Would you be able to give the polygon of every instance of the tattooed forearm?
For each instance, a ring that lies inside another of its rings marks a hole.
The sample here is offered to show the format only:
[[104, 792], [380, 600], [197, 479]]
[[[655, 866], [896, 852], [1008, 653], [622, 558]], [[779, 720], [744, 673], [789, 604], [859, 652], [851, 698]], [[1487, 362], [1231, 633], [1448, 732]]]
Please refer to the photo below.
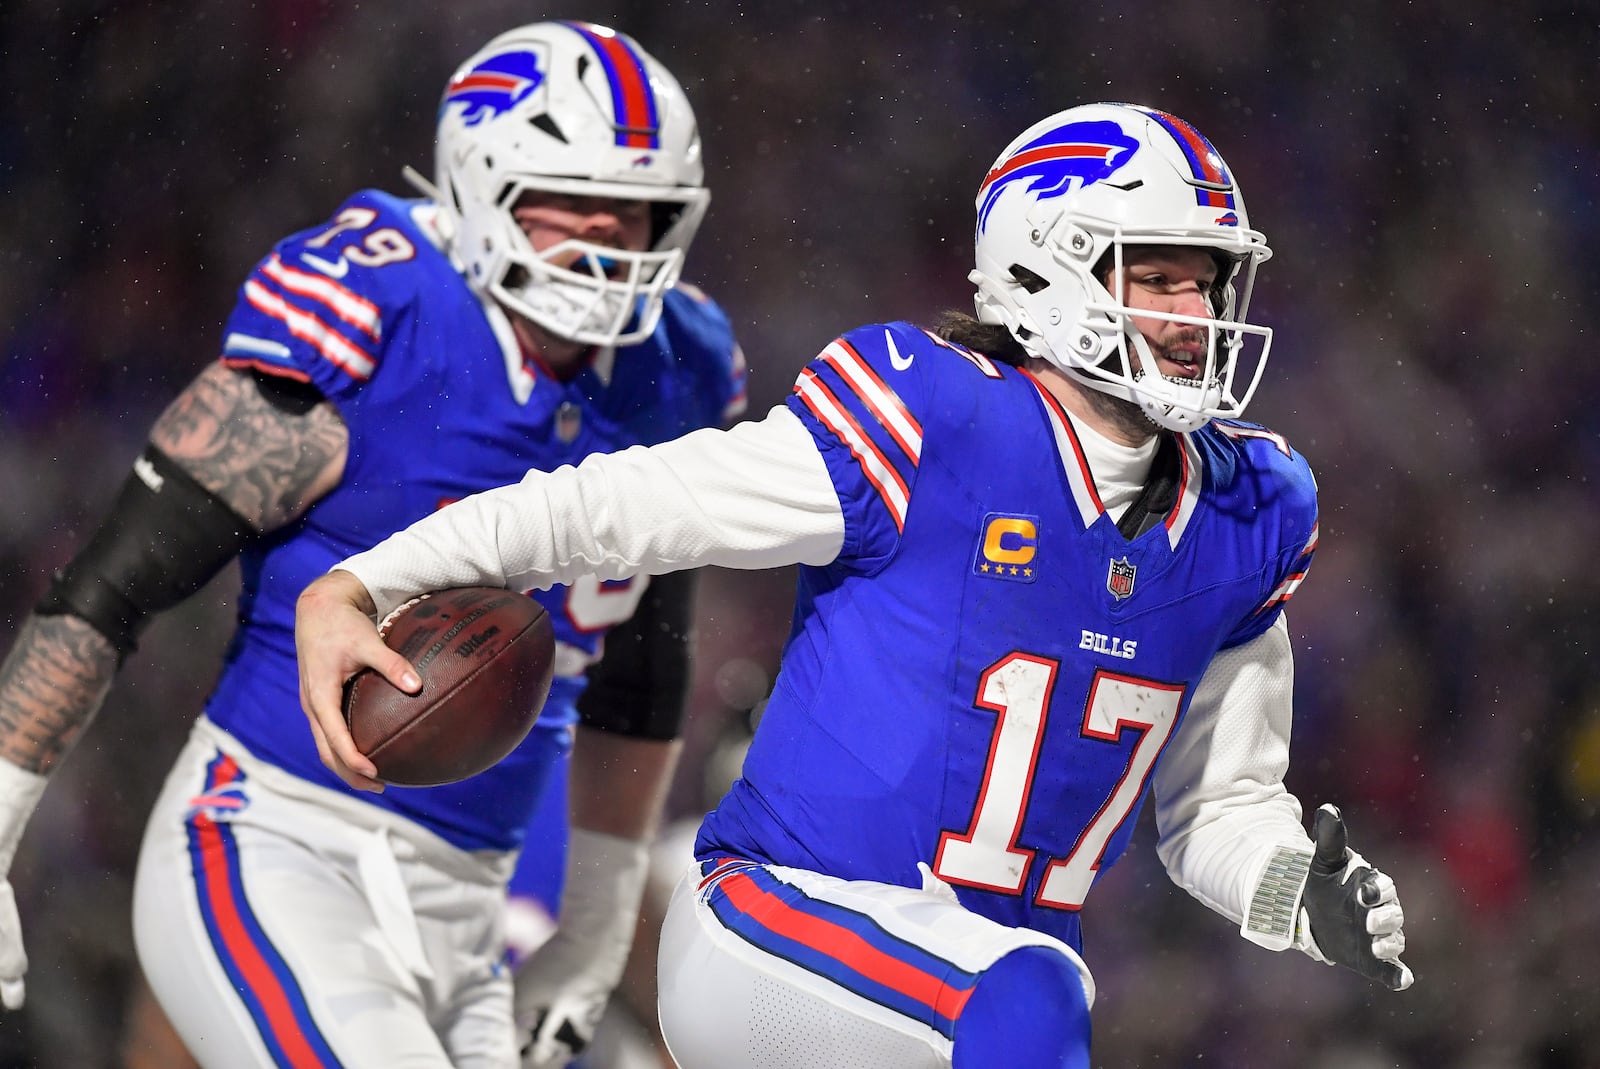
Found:
[[198, 481], [261, 531], [273, 530], [295, 518], [332, 487], [341, 476], [348, 446], [348, 432], [332, 405], [323, 402], [304, 414], [293, 414], [272, 406], [261, 394], [252, 376], [216, 364], [207, 369], [167, 408], [152, 430], [151, 442], [184, 467]]
[[[341, 478], [348, 445], [347, 430], [331, 405], [324, 402], [300, 414], [274, 407], [261, 393], [253, 376], [217, 365], [208, 368], [171, 404], [152, 430], [150, 441], [259, 531], [273, 530], [300, 515]], [[117, 669], [117, 655], [111, 643], [83, 620], [70, 614], [31, 617], [0, 669], [0, 756], [26, 769], [45, 773], [72, 747], [101, 706]]]
[[0, 756], [27, 770], [46, 774], [77, 740], [103, 702], [117, 668], [117, 655], [110, 642], [82, 620], [72, 615], [32, 616], [26, 623], [8, 657], [0, 667]]

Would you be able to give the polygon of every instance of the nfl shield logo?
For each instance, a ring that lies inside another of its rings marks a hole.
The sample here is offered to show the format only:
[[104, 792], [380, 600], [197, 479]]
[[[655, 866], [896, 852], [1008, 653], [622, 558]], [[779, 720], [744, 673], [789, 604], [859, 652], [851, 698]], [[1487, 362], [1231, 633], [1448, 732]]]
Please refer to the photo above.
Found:
[[1110, 560], [1106, 588], [1118, 602], [1129, 597], [1133, 591], [1137, 567], [1125, 557], [1120, 560]]
[[564, 401], [558, 408], [555, 418], [555, 429], [557, 437], [564, 443], [571, 443], [576, 439], [581, 429], [582, 419], [582, 411], [578, 406], [569, 401]]

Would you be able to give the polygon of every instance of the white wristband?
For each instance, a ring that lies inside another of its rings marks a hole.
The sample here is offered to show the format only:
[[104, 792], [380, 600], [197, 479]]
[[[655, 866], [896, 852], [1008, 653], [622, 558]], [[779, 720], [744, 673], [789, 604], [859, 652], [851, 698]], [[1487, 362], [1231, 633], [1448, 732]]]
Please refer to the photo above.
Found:
[[0, 880], [7, 875], [26, 826], [44, 791], [48, 781], [47, 776], [25, 770], [6, 760], [0, 758]]
[[558, 916], [558, 936], [581, 942], [595, 958], [595, 975], [610, 975], [613, 983], [620, 977], [632, 942], [649, 871], [649, 846], [641, 840], [618, 837], [574, 827], [570, 831], [566, 880]]

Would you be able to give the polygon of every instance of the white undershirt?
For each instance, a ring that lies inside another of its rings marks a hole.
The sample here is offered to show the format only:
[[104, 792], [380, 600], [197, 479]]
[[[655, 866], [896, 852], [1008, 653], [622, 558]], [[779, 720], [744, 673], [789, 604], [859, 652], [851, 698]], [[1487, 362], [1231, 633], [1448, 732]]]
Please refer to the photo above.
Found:
[[1127, 446], [1108, 438], [1069, 411], [1067, 415], [1082, 447], [1102, 503], [1113, 521], [1119, 521], [1128, 507], [1140, 494], [1149, 475], [1160, 440], [1155, 436], [1136, 446]]

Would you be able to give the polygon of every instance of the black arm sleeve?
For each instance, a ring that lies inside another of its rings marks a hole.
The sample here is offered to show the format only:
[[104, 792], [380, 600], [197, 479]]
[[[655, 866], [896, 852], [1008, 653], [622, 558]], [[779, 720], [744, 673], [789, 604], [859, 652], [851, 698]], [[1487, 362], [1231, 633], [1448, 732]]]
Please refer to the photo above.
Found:
[[75, 614], [105, 636], [123, 657], [133, 650], [148, 617], [182, 601], [207, 583], [232, 560], [255, 533], [248, 523], [156, 447], [148, 445], [125, 481], [114, 504], [87, 546], [58, 574], [34, 610], [40, 615]]
[[603, 658], [587, 670], [588, 684], [577, 704], [582, 723], [591, 728], [665, 741], [679, 737], [691, 678], [691, 644], [696, 572], [682, 571], [653, 577], [633, 617], [605, 634]]
[[324, 401], [325, 397], [317, 387], [308, 382], [303, 382], [280, 375], [266, 373], [252, 369], [251, 374], [262, 397], [280, 411], [293, 415], [303, 415]]

